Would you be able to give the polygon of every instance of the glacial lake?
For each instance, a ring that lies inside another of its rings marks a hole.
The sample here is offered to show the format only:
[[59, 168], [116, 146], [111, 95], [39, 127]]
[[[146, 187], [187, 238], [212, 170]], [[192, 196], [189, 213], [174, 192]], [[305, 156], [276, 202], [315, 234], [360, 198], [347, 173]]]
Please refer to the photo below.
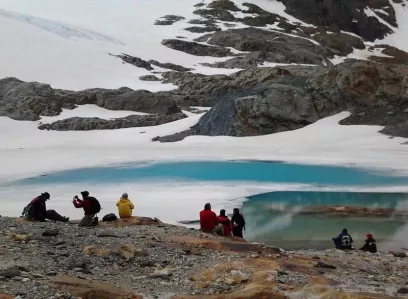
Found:
[[[32, 178], [16, 181], [0, 187], [0, 196], [8, 196], [16, 187], [21, 190], [19, 197], [29, 197], [28, 192], [35, 192], [39, 190], [50, 190], [57, 199], [54, 203], [67, 211], [73, 209], [66, 200], [68, 189], [76, 188], [73, 192], [85, 187], [103, 201], [104, 213], [115, 212], [116, 194], [126, 191], [131, 194], [136, 207], [135, 214], [146, 216], [158, 216], [165, 221], [169, 219], [173, 222], [189, 220], [194, 221], [205, 202], [210, 201], [217, 213], [219, 208], [225, 207], [229, 213], [236, 206], [240, 207], [247, 221], [247, 228], [245, 237], [249, 240], [289, 248], [331, 248], [331, 238], [344, 227], [348, 228], [356, 242], [355, 247], [360, 246], [366, 233], [373, 233], [383, 246], [408, 246], [408, 232], [406, 214], [408, 210], [408, 194], [401, 192], [391, 192], [393, 187], [408, 186], [408, 177], [389, 172], [350, 167], [303, 165], [277, 162], [247, 161], [227, 161], [221, 162], [208, 161], [204, 162], [138, 163], [115, 166], [78, 169], [52, 173]], [[349, 206], [394, 210], [398, 212], [384, 216], [362, 215], [333, 215], [325, 213], [307, 213], [307, 211], [324, 206]], [[190, 186], [188, 190], [192, 196], [187, 198], [179, 186]], [[227, 188], [225, 192], [214, 194], [221, 186]], [[233, 190], [247, 190], [242, 196]], [[59, 194], [65, 198], [60, 200]], [[160, 190], [160, 195], [155, 187]]]

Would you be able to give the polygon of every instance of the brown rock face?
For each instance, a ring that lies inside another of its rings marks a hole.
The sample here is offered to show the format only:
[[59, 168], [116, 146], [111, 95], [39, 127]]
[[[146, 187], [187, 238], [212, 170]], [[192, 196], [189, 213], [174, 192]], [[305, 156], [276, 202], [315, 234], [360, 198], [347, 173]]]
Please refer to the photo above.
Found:
[[48, 284], [53, 287], [59, 290], [84, 299], [143, 299], [143, 297], [120, 289], [112, 285], [101, 283], [91, 281], [68, 276], [57, 276], [49, 280]]

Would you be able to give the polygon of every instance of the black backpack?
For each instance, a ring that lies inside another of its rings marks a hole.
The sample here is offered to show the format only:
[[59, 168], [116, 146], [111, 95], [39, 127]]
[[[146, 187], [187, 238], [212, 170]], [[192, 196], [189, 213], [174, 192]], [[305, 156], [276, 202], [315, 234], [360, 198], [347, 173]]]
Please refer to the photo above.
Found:
[[101, 206], [98, 200], [94, 197], [89, 197], [85, 199], [88, 200], [91, 202], [91, 210], [92, 214], [96, 214], [100, 212], [101, 208]]
[[112, 213], [105, 215], [102, 220], [103, 222], [107, 222], [116, 221], [118, 219], [116, 215]]
[[343, 248], [347, 248], [351, 247], [351, 240], [350, 236], [346, 235], [343, 235], [341, 239], [341, 245]]

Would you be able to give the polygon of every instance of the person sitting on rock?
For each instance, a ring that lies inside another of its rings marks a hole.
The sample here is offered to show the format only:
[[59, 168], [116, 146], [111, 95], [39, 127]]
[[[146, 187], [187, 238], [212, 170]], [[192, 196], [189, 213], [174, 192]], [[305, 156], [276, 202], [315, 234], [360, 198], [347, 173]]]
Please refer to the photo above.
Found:
[[199, 213], [200, 219], [200, 227], [203, 232], [210, 233], [215, 233], [221, 236], [225, 235], [224, 234], [222, 225], [219, 222], [217, 215], [211, 210], [211, 206], [208, 202], [206, 205], [205, 203], [204, 209]]
[[345, 227], [340, 234], [336, 237], [333, 237], [332, 239], [337, 249], [346, 250], [353, 249], [352, 245], [353, 241], [352, 237], [349, 234], [347, 229]]
[[98, 224], [98, 217], [96, 217], [96, 214], [100, 212], [101, 208], [99, 201], [94, 197], [90, 197], [88, 191], [83, 191], [82, 193], [81, 191], [82, 199], [82, 200], [77, 197], [79, 196], [75, 196], [73, 199], [73, 203], [76, 208], [83, 208], [85, 216], [80, 220], [79, 226], [89, 227], [90, 226], [94, 226]]
[[232, 228], [232, 223], [226, 214], [226, 212], [223, 208], [221, 211], [220, 209], [220, 214], [218, 217], [219, 222], [222, 224], [223, 228], [224, 236], [226, 237], [230, 237], [232, 232], [233, 226]]
[[366, 238], [364, 246], [360, 248], [360, 250], [367, 251], [372, 253], [376, 253], [377, 252], [377, 248], [375, 238], [374, 240], [372, 233], [371, 235], [370, 233], [366, 235], [367, 239]]
[[26, 219], [44, 222], [46, 219], [54, 221], [68, 222], [70, 218], [62, 216], [54, 210], [46, 210], [46, 201], [50, 199], [50, 194], [47, 192], [45, 192], [33, 199], [24, 209], [22, 214]]
[[128, 198], [128, 194], [127, 193], [123, 193], [122, 196], [116, 205], [118, 206], [118, 210], [120, 218], [128, 218], [132, 217], [132, 210], [134, 209], [134, 205], [132, 203]]

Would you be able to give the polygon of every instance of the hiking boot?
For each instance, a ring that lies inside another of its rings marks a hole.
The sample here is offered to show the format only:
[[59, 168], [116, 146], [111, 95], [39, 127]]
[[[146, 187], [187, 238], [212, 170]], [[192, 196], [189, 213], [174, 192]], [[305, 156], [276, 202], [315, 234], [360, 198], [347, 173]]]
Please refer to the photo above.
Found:
[[97, 226], [99, 221], [98, 218], [99, 217], [94, 217], [92, 223], [93, 226]]

